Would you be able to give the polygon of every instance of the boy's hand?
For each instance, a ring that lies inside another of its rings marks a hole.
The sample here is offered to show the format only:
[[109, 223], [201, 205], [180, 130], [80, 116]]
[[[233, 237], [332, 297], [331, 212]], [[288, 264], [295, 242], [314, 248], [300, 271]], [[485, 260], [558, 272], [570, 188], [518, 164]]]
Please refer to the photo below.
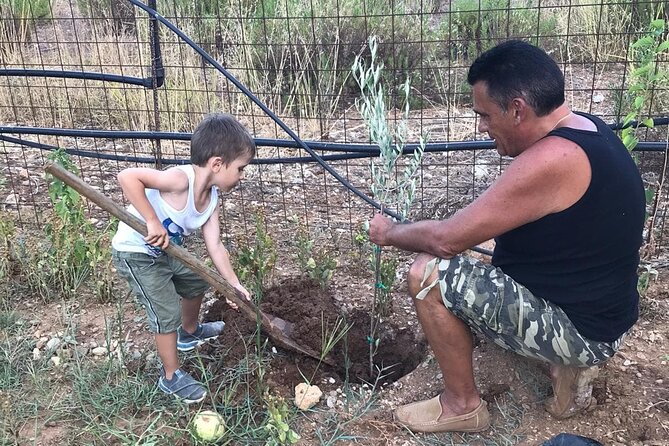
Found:
[[251, 300], [251, 296], [248, 290], [247, 290], [240, 284], [239, 284], [234, 287], [242, 293], [247, 301], [249, 301]]
[[144, 238], [147, 243], [151, 245], [162, 249], [166, 249], [169, 244], [169, 237], [167, 231], [160, 221], [156, 220], [146, 222], [147, 228], [147, 236]]
[[[236, 284], [238, 285], [233, 285], [234, 288], [242, 293], [244, 297], [247, 301], [251, 301], [250, 293], [240, 284]], [[238, 309], [238, 305], [226, 298], [226, 302], [230, 307], [234, 309]]]

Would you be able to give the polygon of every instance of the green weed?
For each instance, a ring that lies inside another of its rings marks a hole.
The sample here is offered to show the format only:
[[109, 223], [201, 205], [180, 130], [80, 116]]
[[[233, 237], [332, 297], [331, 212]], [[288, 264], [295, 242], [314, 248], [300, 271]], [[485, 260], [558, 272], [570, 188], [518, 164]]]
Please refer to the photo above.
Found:
[[[630, 45], [629, 84], [627, 90], [627, 100], [629, 111], [622, 121], [624, 127], [619, 135], [627, 149], [632, 152], [639, 142], [637, 134], [641, 129], [630, 125], [635, 120], [649, 128], [654, 128], [654, 120], [648, 116], [653, 115], [651, 106], [653, 95], [660, 85], [665, 85], [669, 79], [669, 73], [659, 61], [669, 55], [669, 40], [666, 40], [666, 23], [661, 18], [651, 21], [644, 35]], [[652, 240], [654, 236], [654, 223], [658, 204], [656, 198], [656, 192], [661, 189], [664, 178], [664, 174], [658, 184], [646, 184], [645, 191], [647, 209], [646, 214], [647, 234], [645, 255], [650, 255], [652, 250]], [[667, 161], [665, 152], [665, 168]], [[640, 280], [640, 284], [644, 281]]]
[[337, 266], [337, 262], [334, 252], [323, 247], [316, 245], [316, 237], [312, 235], [304, 224], [296, 217], [289, 217], [289, 220], [296, 225], [295, 240], [296, 254], [297, 262], [301, 270], [310, 278], [319, 284], [322, 289], [326, 289], [333, 276]]
[[264, 398], [267, 406], [268, 416], [264, 428], [268, 434], [268, 438], [265, 443], [266, 446], [278, 446], [294, 444], [300, 440], [300, 436], [290, 427], [289, 422], [290, 418], [294, 415], [294, 411], [289, 408], [286, 402], [283, 398], [276, 396], [268, 395]]
[[628, 92], [627, 100], [630, 110], [623, 120], [623, 125], [626, 126], [621, 132], [620, 136], [623, 142], [630, 152], [637, 146], [639, 140], [636, 134], [638, 129], [630, 126], [631, 122], [637, 120], [649, 128], [653, 128], [653, 119], [645, 118], [651, 114], [650, 106], [651, 92], [660, 85], [666, 84], [669, 79], [669, 72], [663, 70], [659, 61], [664, 56], [669, 55], [669, 40], [665, 40], [665, 21], [661, 19], [651, 21], [645, 35], [634, 42], [630, 46], [630, 60]]
[[243, 236], [240, 242], [239, 247], [234, 258], [235, 270], [241, 282], [248, 286], [248, 289], [254, 294], [254, 298], [258, 301], [262, 299], [262, 291], [271, 278], [274, 268], [277, 256], [275, 244], [266, 229], [264, 214], [259, 211], [254, 215], [255, 227], [255, 238], [251, 241], [248, 236]]
[[[103, 302], [109, 301], [113, 296], [113, 279], [111, 273], [111, 254], [109, 238], [111, 226], [100, 234], [85, 216], [85, 206], [79, 194], [59, 180], [52, 178], [49, 182], [49, 197], [54, 207], [55, 218], [51, 219], [45, 226], [44, 231], [46, 238], [32, 242], [26, 239], [20, 239], [19, 246], [22, 272], [28, 278], [27, 283], [30, 289], [38, 294], [46, 301], [59, 297], [72, 298], [80, 294], [80, 287], [92, 278], [91, 288], [99, 300]], [[75, 173], [76, 168], [64, 151], [56, 151], [49, 156], [50, 160]]]
[[[14, 246], [14, 242], [16, 235], [16, 229], [12, 220], [4, 213], [0, 213], [0, 285], [7, 285], [17, 259]], [[3, 293], [5, 297], [9, 293]]]

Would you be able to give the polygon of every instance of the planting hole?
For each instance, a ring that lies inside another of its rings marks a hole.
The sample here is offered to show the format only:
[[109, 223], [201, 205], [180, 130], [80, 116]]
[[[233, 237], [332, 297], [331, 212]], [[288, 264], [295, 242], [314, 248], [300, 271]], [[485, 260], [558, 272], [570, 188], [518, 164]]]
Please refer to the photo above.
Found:
[[[325, 326], [326, 337], [331, 335], [339, 319], [341, 327], [346, 324], [351, 326], [345, 340], [338, 342], [328, 355], [336, 364], [334, 368], [324, 365], [320, 368], [328, 368], [330, 373], [336, 372], [342, 380], [346, 372], [345, 363], [349, 363], [349, 381], [384, 384], [396, 381], [416, 368], [426, 356], [427, 348], [425, 340], [417, 340], [416, 328], [418, 324], [416, 320], [412, 325], [399, 326], [390, 321], [384, 320], [379, 324], [377, 331], [378, 346], [374, 355], [374, 367], [371, 373], [369, 362], [370, 315], [368, 310], [357, 309], [345, 315], [339, 308], [331, 292], [327, 289], [320, 288], [317, 283], [305, 278], [289, 278], [283, 280], [278, 284], [264, 291], [261, 307], [263, 312], [282, 318], [294, 324], [292, 339], [299, 344], [306, 346], [317, 352], [322, 351], [323, 327]], [[225, 347], [231, 349], [228, 355], [237, 356], [231, 343], [240, 343], [240, 337], [254, 332], [256, 326], [252, 321], [246, 320], [242, 314], [229, 308], [222, 300], [218, 300], [205, 315], [206, 320], [224, 319], [227, 325], [224, 339]], [[303, 368], [310, 359], [294, 352], [285, 353]], [[245, 350], [241, 349], [238, 353], [243, 356]]]

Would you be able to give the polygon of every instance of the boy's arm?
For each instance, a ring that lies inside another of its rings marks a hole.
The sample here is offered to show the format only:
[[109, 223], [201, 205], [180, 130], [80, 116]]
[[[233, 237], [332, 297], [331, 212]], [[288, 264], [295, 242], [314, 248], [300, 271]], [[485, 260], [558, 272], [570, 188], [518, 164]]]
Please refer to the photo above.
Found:
[[155, 211], [146, 197], [144, 190], [148, 188], [158, 190], [162, 193], [173, 193], [182, 192], [188, 188], [188, 179], [186, 174], [178, 169], [170, 169], [163, 171], [147, 168], [129, 168], [120, 172], [117, 177], [125, 196], [145, 220], [147, 227], [147, 235], [145, 239], [148, 244], [164, 249], [169, 245], [169, 238], [166, 230], [158, 218]]
[[[214, 211], [202, 228], [203, 237], [207, 251], [214, 265], [224, 279], [232, 286], [242, 292], [246, 299], [250, 301], [250, 294], [241, 284], [237, 276], [232, 267], [229, 254], [227, 250], [221, 242], [220, 237], [219, 212], [219, 206], [218, 203]], [[232, 302], [228, 301], [229, 305]]]

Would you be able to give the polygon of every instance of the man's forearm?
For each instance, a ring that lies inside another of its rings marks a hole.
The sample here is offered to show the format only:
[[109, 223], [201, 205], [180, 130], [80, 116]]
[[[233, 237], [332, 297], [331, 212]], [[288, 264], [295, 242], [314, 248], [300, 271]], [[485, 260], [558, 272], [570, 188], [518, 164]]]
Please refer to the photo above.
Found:
[[399, 223], [392, 226], [387, 235], [389, 244], [403, 250], [414, 252], [422, 252], [441, 257], [447, 256], [450, 257], [455, 253], [450, 253], [448, 249], [444, 247], [443, 240], [439, 230], [441, 222], [433, 220], [427, 220], [406, 224]]

